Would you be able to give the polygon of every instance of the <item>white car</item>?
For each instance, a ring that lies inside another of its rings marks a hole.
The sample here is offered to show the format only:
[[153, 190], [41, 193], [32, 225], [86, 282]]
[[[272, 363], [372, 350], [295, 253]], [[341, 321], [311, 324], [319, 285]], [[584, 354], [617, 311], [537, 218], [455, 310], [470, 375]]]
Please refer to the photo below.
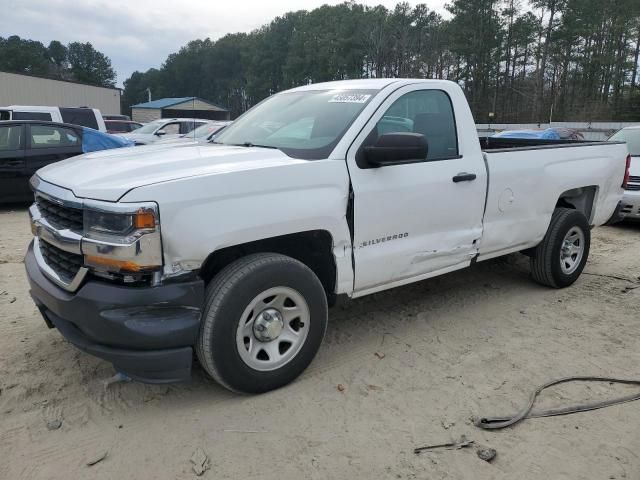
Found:
[[200, 126], [188, 133], [181, 135], [177, 138], [170, 138], [157, 141], [155, 144], [169, 145], [195, 143], [206, 143], [211, 141], [215, 135], [227, 126], [233, 122], [230, 121], [208, 121], [208, 122]]
[[640, 125], [623, 128], [610, 137], [609, 141], [623, 141], [627, 143], [627, 147], [630, 154], [630, 164], [629, 177], [625, 189], [620, 213], [623, 219], [628, 220], [640, 220]]
[[183, 135], [188, 133], [206, 123], [208, 120], [189, 118], [172, 118], [170, 119], [161, 119], [150, 122], [135, 130], [129, 133], [121, 135], [126, 139], [134, 141], [136, 145], [145, 145], [154, 143], [160, 140], [169, 139], [176, 139]]
[[48, 324], [81, 349], [111, 362], [116, 370], [136, 380], [159, 382], [184, 380], [190, 377], [194, 351], [205, 371], [226, 388], [242, 392], [264, 392], [290, 383], [310, 364], [322, 342], [328, 320], [328, 308], [339, 295], [358, 297], [454, 271], [484, 260], [516, 252], [529, 255], [533, 280], [553, 288], [568, 287], [579, 277], [588, 259], [591, 228], [606, 223], [621, 202], [627, 150], [623, 143], [575, 143], [489, 138], [482, 147], [462, 88], [450, 81], [410, 79], [363, 79], [308, 85], [273, 95], [238, 118], [209, 144], [117, 150], [80, 156], [39, 170], [32, 181], [36, 201], [30, 209], [34, 237], [25, 259], [31, 294]]

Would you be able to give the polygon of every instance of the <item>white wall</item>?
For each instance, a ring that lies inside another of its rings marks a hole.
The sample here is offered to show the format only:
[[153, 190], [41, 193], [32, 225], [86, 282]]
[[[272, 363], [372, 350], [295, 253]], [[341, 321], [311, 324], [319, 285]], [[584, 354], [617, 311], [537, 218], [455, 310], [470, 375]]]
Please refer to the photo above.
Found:
[[165, 110], [201, 110], [220, 111], [224, 110], [202, 101], [198, 99], [197, 100], [184, 102], [180, 104], [172, 105], [170, 107], [166, 107]]
[[86, 85], [69, 82], [41, 78], [4, 72], [0, 72], [0, 106], [17, 105], [29, 105], [74, 107], [85, 106], [98, 109], [104, 114], [120, 114], [120, 90]]
[[132, 120], [143, 123], [147, 123], [161, 118], [161, 109], [139, 108], [132, 108]]

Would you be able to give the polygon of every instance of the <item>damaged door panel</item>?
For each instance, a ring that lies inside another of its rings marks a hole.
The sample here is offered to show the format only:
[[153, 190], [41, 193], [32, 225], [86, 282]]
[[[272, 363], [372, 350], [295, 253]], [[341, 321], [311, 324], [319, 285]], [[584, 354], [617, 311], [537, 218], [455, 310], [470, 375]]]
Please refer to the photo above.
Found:
[[[398, 90], [388, 97], [357, 138], [347, 156], [354, 193], [354, 231], [355, 291], [368, 291], [389, 282], [397, 282], [442, 270], [467, 266], [477, 253], [476, 240], [482, 236], [482, 221], [486, 188], [486, 170], [480, 147], [472, 149], [461, 143], [449, 94], [444, 90], [437, 89], [425, 90], [424, 86], [412, 85]], [[384, 164], [378, 168], [367, 168], [361, 159], [368, 147], [390, 133], [395, 134], [421, 134], [427, 139], [426, 156], [395, 164]]]

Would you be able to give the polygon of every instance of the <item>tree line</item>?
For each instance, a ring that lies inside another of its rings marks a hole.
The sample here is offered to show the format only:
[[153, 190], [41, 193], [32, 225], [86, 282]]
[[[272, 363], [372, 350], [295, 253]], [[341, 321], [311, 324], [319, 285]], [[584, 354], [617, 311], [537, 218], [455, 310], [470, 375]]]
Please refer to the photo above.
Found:
[[0, 71], [27, 74], [62, 80], [76, 81], [93, 85], [107, 87], [115, 87], [116, 75], [109, 58], [97, 50], [89, 43], [73, 42], [65, 45], [56, 40], [51, 41], [48, 46], [38, 41], [23, 39], [18, 36], [10, 36], [6, 38], [0, 37]]
[[368, 77], [412, 77], [450, 79], [461, 85], [469, 101], [477, 122], [526, 122], [611, 120], [640, 121], [640, 89], [638, 75], [640, 39], [640, 1], [632, 0], [453, 0], [447, 6], [446, 18], [422, 4], [413, 7], [403, 1], [390, 10], [382, 6], [370, 7], [353, 2], [288, 13], [249, 33], [229, 34], [217, 40], [194, 40], [169, 56], [160, 68], [134, 73], [124, 83], [124, 106], [146, 101], [146, 88], [150, 89], [154, 97], [199, 96], [227, 106], [235, 116], [269, 95], [284, 89], [311, 82]]

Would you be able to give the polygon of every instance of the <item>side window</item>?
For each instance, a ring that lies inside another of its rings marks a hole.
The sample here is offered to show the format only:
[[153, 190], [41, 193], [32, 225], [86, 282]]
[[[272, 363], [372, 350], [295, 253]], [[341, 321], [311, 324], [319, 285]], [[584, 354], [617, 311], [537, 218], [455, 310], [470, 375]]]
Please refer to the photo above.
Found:
[[194, 129], [202, 125], [204, 125], [204, 122], [194, 122], [188, 121], [190, 122], [182, 122], [180, 126], [180, 132], [181, 134], [185, 134], [190, 132]]
[[31, 148], [36, 149], [40, 148], [67, 147], [76, 146], [80, 144], [81, 140], [77, 132], [71, 129], [61, 127], [45, 125], [31, 125], [30, 131], [31, 141]]
[[445, 159], [457, 156], [458, 152], [457, 136], [452, 105], [448, 95], [440, 90], [421, 90], [405, 94], [393, 103], [378, 122], [375, 129], [371, 133], [366, 143], [374, 143], [379, 136], [388, 133], [408, 132], [419, 133], [425, 136], [428, 144], [428, 154], [426, 160], [434, 160]]
[[98, 130], [99, 129], [95, 114], [90, 108], [60, 108], [60, 110], [63, 122], [87, 127]]
[[179, 123], [169, 123], [159, 130], [164, 132], [168, 135], [172, 135], [179, 134], [180, 132], [180, 127]]
[[48, 121], [52, 120], [51, 114], [44, 112], [27, 112], [13, 111], [13, 120], [31, 120]]
[[11, 126], [0, 126], [0, 152], [5, 151], [10, 151], [19, 150], [22, 144], [21, 140], [22, 130], [22, 125], [13, 125]]

